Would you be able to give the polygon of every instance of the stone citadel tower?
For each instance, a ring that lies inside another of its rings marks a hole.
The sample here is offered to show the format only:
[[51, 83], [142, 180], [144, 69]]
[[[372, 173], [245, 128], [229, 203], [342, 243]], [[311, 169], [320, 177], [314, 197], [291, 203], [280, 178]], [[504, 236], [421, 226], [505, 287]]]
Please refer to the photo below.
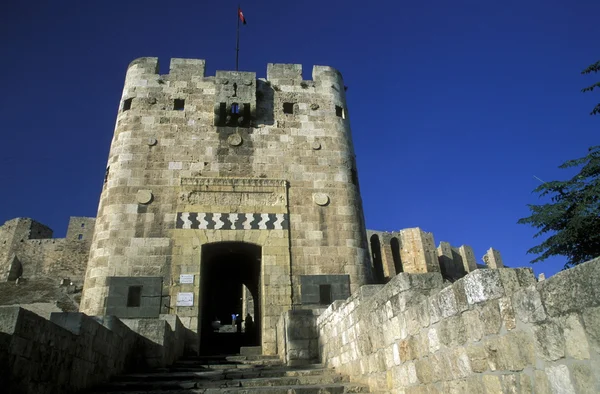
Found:
[[276, 321], [285, 310], [314, 306], [345, 298], [368, 281], [370, 270], [362, 206], [342, 76], [332, 67], [314, 66], [311, 80], [302, 80], [302, 65], [268, 64], [267, 79], [257, 79], [254, 72], [217, 71], [215, 76], [205, 77], [205, 60], [171, 59], [169, 75], [158, 75], [158, 58], [141, 58], [132, 62], [128, 69], [110, 151], [85, 280], [81, 311], [89, 315], [113, 315], [123, 318], [156, 317], [162, 313], [177, 314], [187, 328], [198, 333], [204, 343], [211, 338], [211, 321], [238, 311], [241, 298], [252, 299], [256, 329], [253, 345], [261, 345], [263, 354], [274, 354], [276, 347]]

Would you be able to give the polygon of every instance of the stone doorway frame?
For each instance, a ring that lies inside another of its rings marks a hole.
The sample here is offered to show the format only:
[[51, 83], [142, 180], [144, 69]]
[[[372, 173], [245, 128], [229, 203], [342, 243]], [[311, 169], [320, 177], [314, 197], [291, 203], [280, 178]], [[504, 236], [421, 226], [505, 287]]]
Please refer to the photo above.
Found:
[[[225, 241], [251, 243], [261, 247], [260, 298], [261, 316], [260, 320], [262, 353], [266, 355], [277, 355], [276, 325], [280, 315], [292, 308], [292, 278], [288, 201], [288, 183], [284, 180], [252, 178], [181, 178], [179, 198], [174, 219], [177, 224], [172, 234], [173, 245], [171, 263], [171, 283], [167, 292], [170, 296], [170, 313], [178, 315], [185, 326], [197, 334], [195, 339], [190, 337], [191, 347], [198, 349], [201, 322], [199, 318], [201, 271], [201, 245]], [[177, 296], [179, 292], [193, 293], [194, 306], [177, 306]], [[181, 274], [194, 275], [193, 283], [180, 283]], [[227, 215], [245, 216], [247, 223], [240, 221], [232, 222]], [[250, 214], [263, 219], [251, 221]]]

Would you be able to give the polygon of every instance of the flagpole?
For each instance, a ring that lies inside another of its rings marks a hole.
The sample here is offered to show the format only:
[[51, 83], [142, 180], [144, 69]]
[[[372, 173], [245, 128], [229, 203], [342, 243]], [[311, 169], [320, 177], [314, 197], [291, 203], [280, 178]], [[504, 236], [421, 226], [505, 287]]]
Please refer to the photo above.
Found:
[[235, 70], [238, 71], [239, 61], [239, 40], [240, 20], [240, 16], [239, 14], [240, 10], [240, 6], [238, 3], [238, 8], [236, 16], [237, 21], [237, 25], [236, 44], [236, 66]]

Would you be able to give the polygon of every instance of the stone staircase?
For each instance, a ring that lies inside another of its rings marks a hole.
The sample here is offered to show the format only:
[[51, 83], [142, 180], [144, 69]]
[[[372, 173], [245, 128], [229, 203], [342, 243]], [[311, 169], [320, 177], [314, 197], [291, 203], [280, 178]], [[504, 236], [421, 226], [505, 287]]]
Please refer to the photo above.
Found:
[[117, 376], [110, 382], [96, 388], [90, 393], [135, 394], [147, 393], [166, 394], [185, 394], [200, 393], [205, 394], [228, 393], [251, 394], [255, 393], [278, 394], [313, 394], [370, 393], [367, 386], [350, 382], [348, 378], [318, 364], [296, 367], [288, 367], [282, 364], [277, 356], [247, 355], [249, 356], [215, 356], [184, 358], [169, 368], [140, 373]]

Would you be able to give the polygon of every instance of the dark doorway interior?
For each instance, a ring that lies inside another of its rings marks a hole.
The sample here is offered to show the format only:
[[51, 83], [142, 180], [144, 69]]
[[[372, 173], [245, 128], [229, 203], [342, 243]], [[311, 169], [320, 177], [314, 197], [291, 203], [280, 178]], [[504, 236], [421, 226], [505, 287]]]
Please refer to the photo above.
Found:
[[375, 234], [370, 237], [371, 249], [372, 253], [373, 265], [375, 276], [376, 283], [381, 284], [385, 283], [385, 279], [381, 251], [381, 246], [380, 241], [378, 235]]
[[[226, 354], [238, 354], [240, 346], [260, 346], [260, 284], [261, 246], [240, 242], [222, 242], [202, 245], [201, 278], [201, 292], [202, 296], [201, 315], [201, 336], [200, 351], [203, 355]], [[244, 284], [248, 289], [254, 301], [254, 314], [251, 325], [242, 314], [242, 293]], [[237, 325], [232, 322], [232, 314], [239, 314]], [[221, 322], [221, 328], [217, 329], [213, 323], [216, 319]], [[239, 319], [243, 319], [240, 325]]]

